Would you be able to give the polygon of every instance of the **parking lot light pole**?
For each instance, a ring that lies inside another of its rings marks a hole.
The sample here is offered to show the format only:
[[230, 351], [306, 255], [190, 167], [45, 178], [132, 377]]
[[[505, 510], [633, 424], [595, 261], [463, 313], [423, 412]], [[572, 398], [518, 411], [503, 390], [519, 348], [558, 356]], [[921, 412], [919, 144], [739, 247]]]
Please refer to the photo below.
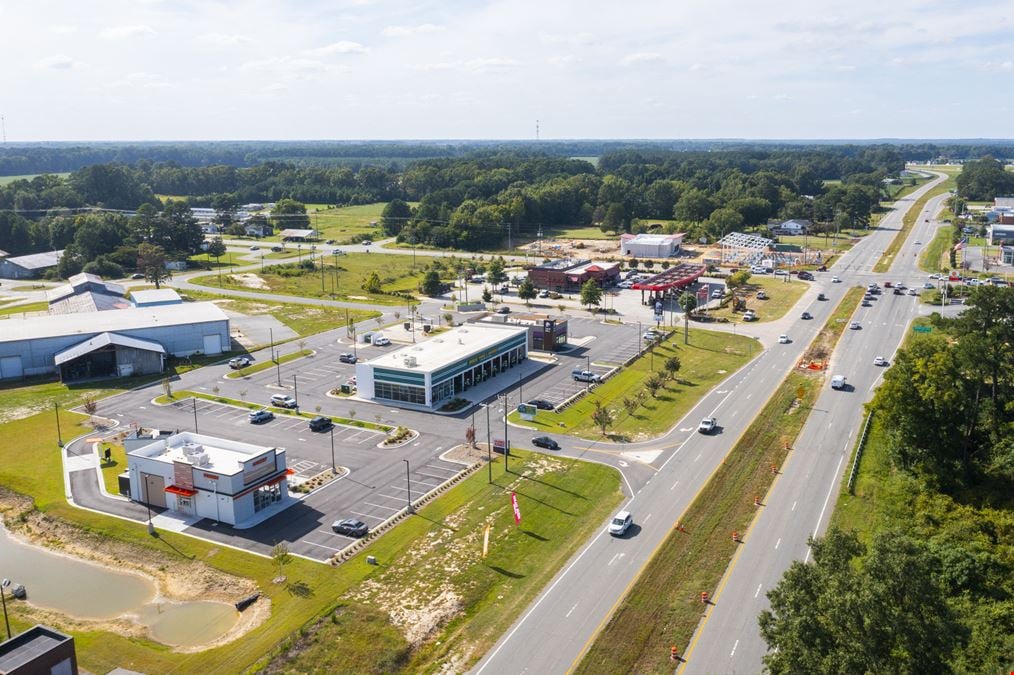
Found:
[[294, 398], [296, 405], [297, 413], [299, 408], [298, 399], [298, 388], [297, 377], [294, 373], [293, 378]]
[[7, 578], [3, 578], [0, 584], [0, 600], [2, 603], [6, 628], [9, 641], [12, 637], [6, 605], [5, 594], [4, 589], [9, 588], [11, 581]]
[[334, 423], [329, 427], [330, 431], [330, 443], [331, 447], [332, 469], [333, 473], [337, 476], [337, 472], [335, 459], [334, 438]]
[[62, 448], [63, 446], [62, 435], [60, 423], [59, 410], [59, 406], [58, 402], [54, 402], [55, 413], [56, 417], [56, 423], [58, 434], [58, 446]]
[[591, 371], [590, 370], [590, 356], [586, 356], [586, 372], [588, 372], [589, 376], [586, 381], [586, 391], [590, 391], [591, 378], [590, 375]]
[[412, 514], [413, 511], [411, 495], [410, 474], [410, 464], [408, 459], [403, 459], [403, 463], [404, 461], [406, 466], [406, 471], [407, 499], [407, 511]]
[[195, 433], [198, 433], [198, 421], [197, 417], [196, 396], [192, 397], [194, 421]]
[[486, 411], [487, 433], [487, 443], [488, 465], [488, 483], [492, 485], [492, 467], [491, 444], [491, 432], [490, 421], [489, 404], [482, 404]]

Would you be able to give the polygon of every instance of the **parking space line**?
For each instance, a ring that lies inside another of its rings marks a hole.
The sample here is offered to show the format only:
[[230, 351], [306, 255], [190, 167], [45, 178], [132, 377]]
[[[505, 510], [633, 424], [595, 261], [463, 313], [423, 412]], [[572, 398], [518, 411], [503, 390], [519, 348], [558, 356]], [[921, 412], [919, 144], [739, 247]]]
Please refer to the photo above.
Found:
[[441, 480], [445, 480], [447, 477], [434, 474], [430, 474], [420, 470], [417, 470], [416, 473], [420, 475], [427, 476]]
[[[363, 503], [370, 506], [384, 509], [392, 511], [399, 511], [401, 507], [391, 507], [389, 506], [376, 504], [369, 502], [364, 501]], [[400, 500], [404, 498], [398, 497], [396, 498]]]
[[337, 552], [341, 551], [342, 549], [332, 547], [307, 540], [302, 540], [302, 542], [305, 543], [327, 549]]
[[349, 512], [355, 515], [358, 515], [364, 518], [373, 518], [382, 521], [386, 519], [382, 517], [374, 514], [368, 514], [355, 511], [351, 511]]

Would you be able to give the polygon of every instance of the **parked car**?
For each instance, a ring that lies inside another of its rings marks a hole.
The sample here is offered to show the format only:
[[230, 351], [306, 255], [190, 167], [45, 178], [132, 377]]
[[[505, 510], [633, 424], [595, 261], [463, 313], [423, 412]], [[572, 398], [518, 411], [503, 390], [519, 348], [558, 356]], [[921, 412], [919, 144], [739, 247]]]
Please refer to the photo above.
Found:
[[239, 369], [244, 368], [252, 364], [252, 361], [249, 357], [243, 356], [239, 357], [234, 357], [228, 361], [228, 365], [233, 369]]
[[749, 310], [745, 312], [742, 318], [744, 322], [751, 322], [757, 320], [757, 317], [753, 310]]
[[887, 360], [881, 356], [876, 356], [874, 360], [874, 366], [887, 366], [888, 364]]
[[547, 436], [542, 436], [531, 439], [534, 446], [552, 450], [560, 450], [560, 445], [555, 440]]
[[380, 335], [372, 337], [372, 344], [375, 346], [387, 346], [391, 344], [390, 339], [384, 336]]
[[798, 278], [802, 280], [813, 281], [814, 279], [813, 274], [807, 271], [802, 271], [798, 273]]
[[321, 431], [326, 430], [333, 426], [333, 421], [328, 417], [319, 415], [312, 418], [309, 422], [309, 427], [311, 431]]
[[144, 279], [145, 275], [142, 273], [133, 273], [130, 278], [135, 280]]
[[918, 294], [918, 290], [913, 288], [908, 290], [908, 294], [911, 296], [917, 296]]
[[717, 289], [711, 293], [711, 298], [714, 299], [722, 299], [724, 296], [723, 290]]
[[839, 390], [844, 390], [846, 387], [846, 377], [842, 375], [837, 375], [832, 378], [831, 385], [832, 389]]
[[357, 358], [355, 354], [347, 352], [344, 352], [339, 355], [339, 361], [343, 363], [355, 364], [357, 362]]
[[538, 297], [543, 299], [548, 298], [549, 298], [549, 291], [545, 289], [543, 289], [538, 293]]
[[281, 252], [283, 251], [283, 247], [279, 246], [272, 246], [271, 249], [272, 252]]
[[894, 288], [893, 290], [893, 294], [896, 295], [904, 295], [904, 291], [902, 289], [898, 288]]
[[270, 399], [271, 405], [283, 408], [296, 408], [297, 404], [296, 400], [287, 394], [273, 394]]
[[765, 300], [769, 298], [769, 297], [764, 290], [759, 290], [756, 295], [757, 300]]
[[369, 527], [361, 521], [352, 518], [334, 521], [332, 525], [332, 530], [337, 534], [357, 538], [365, 537], [369, 531]]
[[253, 424], [258, 424], [272, 420], [275, 416], [270, 410], [264, 409], [255, 411], [251, 411], [248, 415], [249, 422]]
[[717, 427], [717, 418], [713, 417], [708, 417], [699, 422], [698, 431], [703, 434], [709, 434], [715, 431]]
[[647, 342], [652, 342], [660, 338], [661, 336], [653, 331], [650, 330], [645, 332], [643, 336], [643, 340]]
[[330, 251], [330, 255], [335, 256], [341, 256], [346, 255], [345, 250], [335, 248]]
[[554, 410], [553, 404], [548, 401], [544, 399], [534, 399], [527, 402], [527, 405], [533, 406], [540, 410]]
[[884, 286], [884, 288], [892, 288], [893, 284], [891, 281], [885, 281]]
[[759, 266], [754, 266], [749, 269], [752, 274], [764, 274], [768, 273], [767, 267]]
[[632, 523], [632, 514], [627, 511], [619, 511], [614, 517], [609, 524], [608, 531], [610, 535], [617, 536], [621, 536], [626, 533]]
[[808, 312], [804, 311], [801, 315], [801, 319], [804, 320], [808, 320], [812, 319], [812, 315]]
[[260, 250], [260, 247], [256, 245], [253, 245], [249, 247], [250, 252], [251, 251], [256, 251]]
[[789, 272], [783, 269], [778, 269], [774, 271], [774, 275], [777, 276], [788, 276]]
[[597, 383], [602, 381], [601, 376], [589, 370], [576, 370], [572, 372], [573, 380], [583, 382]]
[[923, 287], [925, 289], [933, 289], [934, 287], [933, 283], [928, 282], [924, 282]]
[[849, 327], [852, 330], [857, 330], [861, 329], [861, 324], [857, 321], [851, 321]]
[[785, 334], [781, 334], [778, 338], [778, 343], [781, 344], [788, 344], [790, 341], [789, 337]]
[[503, 314], [505, 315], [510, 313], [511, 312], [511, 308], [507, 306], [501, 306], [495, 311], [499, 314]]

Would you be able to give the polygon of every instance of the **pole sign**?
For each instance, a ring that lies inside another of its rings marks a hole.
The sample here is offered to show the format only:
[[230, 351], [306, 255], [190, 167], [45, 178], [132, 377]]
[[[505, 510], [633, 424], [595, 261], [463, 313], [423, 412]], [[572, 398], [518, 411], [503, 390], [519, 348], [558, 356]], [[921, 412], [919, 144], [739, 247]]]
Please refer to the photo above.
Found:
[[517, 497], [516, 493], [512, 492], [511, 499], [515, 522], [519, 526], [521, 522], [521, 514]]
[[493, 451], [497, 453], [503, 454], [509, 451], [509, 444], [503, 439], [493, 439]]
[[517, 406], [517, 410], [521, 418], [526, 421], [535, 421], [538, 410], [536, 406], [522, 403]]

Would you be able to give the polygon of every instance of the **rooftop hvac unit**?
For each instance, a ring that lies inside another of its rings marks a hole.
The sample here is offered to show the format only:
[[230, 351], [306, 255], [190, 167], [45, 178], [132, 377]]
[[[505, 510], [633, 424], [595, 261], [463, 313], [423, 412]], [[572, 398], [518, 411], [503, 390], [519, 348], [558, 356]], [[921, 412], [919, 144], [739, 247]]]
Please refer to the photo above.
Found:
[[407, 367], [415, 367], [417, 364], [417, 360], [415, 356], [409, 355], [404, 356], [404, 365]]
[[185, 458], [194, 466], [204, 466], [208, 464], [208, 456], [201, 444], [187, 443], [181, 448]]

